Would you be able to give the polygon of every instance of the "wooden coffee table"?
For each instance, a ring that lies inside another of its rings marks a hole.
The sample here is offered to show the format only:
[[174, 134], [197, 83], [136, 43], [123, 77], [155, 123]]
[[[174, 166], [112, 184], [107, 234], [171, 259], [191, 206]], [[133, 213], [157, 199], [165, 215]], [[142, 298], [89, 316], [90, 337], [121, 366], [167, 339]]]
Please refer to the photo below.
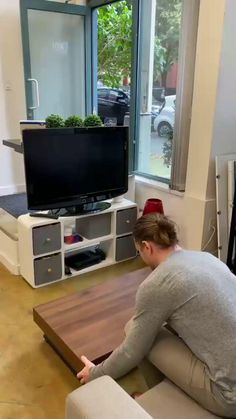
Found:
[[77, 372], [81, 369], [83, 365], [80, 360], [81, 355], [85, 355], [93, 362], [98, 363], [112, 352], [122, 341], [124, 337], [124, 327], [128, 320], [132, 317], [134, 308], [136, 291], [138, 287], [148, 275], [150, 272], [150, 268], [145, 268], [124, 275], [116, 279], [112, 280], [91, 288], [53, 301], [33, 308], [33, 314], [34, 320], [44, 333], [45, 338], [73, 371]]

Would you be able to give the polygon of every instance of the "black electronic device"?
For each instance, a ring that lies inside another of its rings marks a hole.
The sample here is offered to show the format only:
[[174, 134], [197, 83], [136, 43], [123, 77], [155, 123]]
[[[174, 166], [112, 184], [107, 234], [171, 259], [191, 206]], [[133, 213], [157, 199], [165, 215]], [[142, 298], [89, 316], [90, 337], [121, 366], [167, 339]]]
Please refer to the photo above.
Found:
[[65, 265], [65, 275], [72, 275], [71, 271], [69, 266]]
[[[106, 209], [111, 205], [104, 201], [123, 194], [128, 190], [128, 127], [95, 127], [93, 128], [80, 128], [36, 129], [23, 131], [23, 142], [27, 197], [29, 210], [50, 210], [55, 214], [61, 216], [69, 214], [73, 215]], [[52, 209], [62, 209], [56, 212]]]
[[106, 256], [104, 252], [100, 249], [96, 248], [97, 249], [84, 251], [67, 257], [66, 258], [65, 262], [66, 266], [72, 268], [76, 270], [80, 270], [88, 267], [101, 262], [103, 260], [105, 260]]

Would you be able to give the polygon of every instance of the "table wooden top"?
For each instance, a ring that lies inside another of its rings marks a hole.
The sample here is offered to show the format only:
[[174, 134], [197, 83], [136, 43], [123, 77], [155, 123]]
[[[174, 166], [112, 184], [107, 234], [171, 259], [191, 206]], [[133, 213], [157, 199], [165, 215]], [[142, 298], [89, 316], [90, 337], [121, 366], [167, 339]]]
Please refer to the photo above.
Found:
[[73, 370], [80, 370], [82, 366], [80, 359], [80, 355], [86, 355], [90, 360], [97, 361], [114, 350], [122, 341], [124, 337], [124, 327], [128, 320], [132, 317], [134, 308], [136, 291], [138, 287], [148, 275], [150, 272], [150, 268], [144, 268], [127, 274], [99, 285], [36, 307], [33, 309], [34, 320], [43, 331], [49, 340]]

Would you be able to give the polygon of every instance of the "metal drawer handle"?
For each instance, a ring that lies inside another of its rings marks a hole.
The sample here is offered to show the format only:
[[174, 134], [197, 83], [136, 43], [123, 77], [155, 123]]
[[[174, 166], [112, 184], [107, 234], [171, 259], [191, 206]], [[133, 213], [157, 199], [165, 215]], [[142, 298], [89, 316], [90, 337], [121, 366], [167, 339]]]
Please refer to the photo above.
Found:
[[126, 223], [129, 224], [130, 224], [130, 220], [126, 220]]
[[51, 242], [51, 238], [46, 238], [45, 242], [46, 240], [46, 243], [50, 243]]
[[52, 268], [48, 268], [47, 271], [49, 273], [53, 272], [52, 271]]

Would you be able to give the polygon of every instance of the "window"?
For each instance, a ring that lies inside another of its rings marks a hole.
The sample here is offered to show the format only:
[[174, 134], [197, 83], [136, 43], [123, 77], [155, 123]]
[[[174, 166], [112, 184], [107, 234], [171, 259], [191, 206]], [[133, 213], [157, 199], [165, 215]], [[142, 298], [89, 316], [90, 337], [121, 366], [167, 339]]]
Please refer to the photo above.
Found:
[[109, 91], [106, 89], [98, 88], [98, 93], [97, 91], [98, 98], [105, 99], [106, 99]]
[[105, 124], [124, 125], [130, 125], [130, 168], [134, 169], [136, 173], [168, 183], [172, 189], [184, 190], [186, 173], [194, 71], [199, 5], [199, 0], [120, 0], [116, 1], [102, 0], [90, 0], [89, 4], [94, 7], [93, 12], [93, 93], [94, 108], [98, 113]]
[[114, 101], [116, 102], [118, 97], [118, 91], [114, 90], [110, 90], [109, 95], [109, 100]]
[[97, 32], [95, 41], [97, 45], [97, 50], [93, 52], [96, 56], [94, 60], [97, 64], [97, 73], [95, 83], [97, 87], [97, 99], [95, 106], [98, 114], [104, 123], [110, 125], [127, 125], [129, 122], [129, 117], [130, 109], [129, 96], [131, 85], [131, 62], [132, 40], [132, 2], [128, 0], [120, 0], [97, 8], [94, 12], [96, 17], [97, 25]]
[[[194, 70], [195, 50], [197, 28], [199, 0], [155, 0], [147, 2], [140, 0], [140, 9], [139, 32], [140, 38], [138, 56], [138, 66], [136, 130], [136, 171], [148, 177], [153, 177], [170, 184], [176, 189], [183, 190], [186, 172], [192, 94]], [[172, 180], [177, 172], [179, 176], [173, 186]], [[183, 109], [188, 109], [188, 114], [183, 115]], [[183, 165], [183, 149], [185, 160]], [[180, 153], [182, 159], [180, 168]]]

